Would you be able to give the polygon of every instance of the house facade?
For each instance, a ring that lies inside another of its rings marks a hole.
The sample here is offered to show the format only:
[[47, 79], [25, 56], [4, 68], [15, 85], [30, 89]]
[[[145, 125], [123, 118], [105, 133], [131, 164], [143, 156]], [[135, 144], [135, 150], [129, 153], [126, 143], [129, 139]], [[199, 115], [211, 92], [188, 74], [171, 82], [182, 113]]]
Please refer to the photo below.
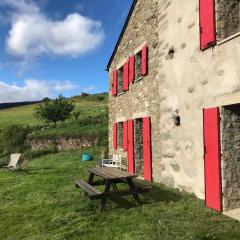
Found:
[[161, 183], [193, 193], [198, 197], [205, 200], [207, 206], [218, 211], [223, 211], [240, 207], [240, 67], [240, 0], [134, 0], [125, 24], [107, 67], [109, 74], [109, 149], [112, 154], [120, 151], [127, 160], [127, 170], [140, 176], [146, 180]]

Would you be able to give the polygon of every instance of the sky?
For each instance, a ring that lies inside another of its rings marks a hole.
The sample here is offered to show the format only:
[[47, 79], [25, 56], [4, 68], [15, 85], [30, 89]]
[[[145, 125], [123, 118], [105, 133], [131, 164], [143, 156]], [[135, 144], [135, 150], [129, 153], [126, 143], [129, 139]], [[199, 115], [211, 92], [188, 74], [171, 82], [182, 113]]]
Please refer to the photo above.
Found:
[[61, 94], [66, 97], [79, 95], [83, 92], [94, 93], [106, 92], [108, 89], [108, 75], [105, 70], [131, 6], [132, 0], [0, 0], [0, 103], [26, 101], [40, 100], [46, 97], [54, 98]]

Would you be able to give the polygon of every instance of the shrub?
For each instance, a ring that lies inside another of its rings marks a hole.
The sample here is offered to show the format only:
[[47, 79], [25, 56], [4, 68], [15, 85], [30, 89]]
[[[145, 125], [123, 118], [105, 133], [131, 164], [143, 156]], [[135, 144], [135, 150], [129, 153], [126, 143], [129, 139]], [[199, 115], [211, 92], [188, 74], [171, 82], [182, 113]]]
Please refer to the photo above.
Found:
[[9, 160], [9, 155], [1, 155], [0, 158], [0, 167], [5, 166], [8, 164]]
[[31, 160], [38, 157], [49, 154], [50, 152], [50, 151], [46, 149], [47, 150], [28, 150], [23, 153], [21, 157], [22, 159]]
[[97, 100], [99, 101], [103, 101], [105, 98], [105, 96], [97, 96]]
[[83, 92], [81, 94], [82, 97], [86, 97], [90, 95], [89, 93]]
[[81, 111], [78, 107], [77, 109], [75, 109], [72, 113], [73, 118], [77, 121], [78, 120], [81, 113]]
[[42, 103], [44, 104], [39, 104], [37, 108], [35, 110], [35, 116], [46, 121], [47, 123], [51, 122], [54, 123], [54, 127], [56, 127], [57, 122], [61, 121], [65, 121], [67, 119], [71, 117], [71, 113], [74, 109], [75, 105], [70, 101], [65, 98], [61, 95], [59, 97], [52, 101], [48, 100], [44, 102]]
[[27, 148], [25, 144], [24, 145], [27, 136], [30, 132], [30, 128], [28, 126], [16, 125], [10, 125], [1, 131], [0, 136], [0, 150], [2, 154], [7, 154], [19, 152], [23, 152]]
[[53, 143], [48, 146], [47, 151], [52, 154], [54, 154], [58, 152], [57, 145], [56, 143]]

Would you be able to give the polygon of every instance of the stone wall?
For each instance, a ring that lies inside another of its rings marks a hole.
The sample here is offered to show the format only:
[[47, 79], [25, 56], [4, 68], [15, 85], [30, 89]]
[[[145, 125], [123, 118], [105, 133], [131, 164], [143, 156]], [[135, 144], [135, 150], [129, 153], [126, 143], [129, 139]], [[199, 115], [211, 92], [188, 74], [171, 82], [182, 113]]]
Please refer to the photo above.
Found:
[[221, 115], [221, 131], [222, 147], [221, 145], [222, 153], [222, 182], [223, 204], [223, 209], [228, 210], [240, 207], [240, 104], [235, 106], [227, 107], [222, 108]]
[[140, 176], [144, 176], [144, 169], [143, 152], [143, 123], [142, 119], [138, 119], [135, 121], [134, 128], [134, 148], [135, 166], [135, 172]]
[[239, 32], [240, 32], [240, 0], [217, 0], [216, 3], [216, 21], [217, 39], [220, 41], [226, 38]]
[[[156, 110], [159, 106], [161, 100], [158, 92], [160, 81], [158, 71], [159, 63], [158, 59], [160, 58], [158, 46], [159, 44], [159, 34], [158, 27], [160, 19], [159, 18], [159, 1], [157, 0], [146, 1], [139, 0], [136, 5], [133, 16], [130, 20], [127, 28], [109, 70], [109, 144], [110, 154], [115, 153], [112, 144], [112, 136], [113, 138], [112, 127], [113, 123], [125, 120], [140, 118], [150, 116], [151, 118], [153, 135], [152, 136], [152, 148], [153, 156], [152, 161], [156, 167], [153, 169], [155, 178], [158, 176], [160, 165], [160, 149], [159, 145], [160, 137], [159, 120], [160, 116], [160, 112]], [[112, 77], [113, 70], [118, 68], [132, 55], [140, 51], [142, 46], [147, 43], [148, 47], [148, 75], [129, 85], [129, 91], [125, 92], [117, 97], [113, 97], [111, 93]]]
[[49, 146], [53, 144], [56, 144], [57, 149], [60, 151], [68, 151], [80, 149], [84, 149], [92, 146], [96, 143], [90, 141], [86, 139], [80, 138], [63, 138], [61, 137], [56, 140], [48, 139], [28, 139], [26, 142], [27, 145], [31, 147], [31, 149], [36, 151], [39, 150], [44, 150], [48, 149]]
[[[150, 1], [138, 0], [126, 30], [110, 68], [109, 75], [109, 145], [110, 153], [114, 152], [112, 145], [112, 126], [119, 118], [134, 119], [146, 116], [151, 116], [152, 132], [151, 140], [152, 144], [152, 158], [153, 180], [174, 187], [190, 192], [194, 192], [199, 198], [205, 198], [203, 146], [203, 108], [209, 108], [231, 104], [240, 103], [239, 57], [240, 53], [240, 36], [225, 43], [203, 51], [200, 50], [199, 31], [199, 0], [154, 0]], [[124, 61], [146, 40], [149, 48], [149, 70], [147, 76], [131, 85], [129, 91], [117, 97], [111, 96], [112, 72], [120, 63]], [[181, 126], [176, 126], [172, 118], [172, 112], [178, 109], [181, 120]]]

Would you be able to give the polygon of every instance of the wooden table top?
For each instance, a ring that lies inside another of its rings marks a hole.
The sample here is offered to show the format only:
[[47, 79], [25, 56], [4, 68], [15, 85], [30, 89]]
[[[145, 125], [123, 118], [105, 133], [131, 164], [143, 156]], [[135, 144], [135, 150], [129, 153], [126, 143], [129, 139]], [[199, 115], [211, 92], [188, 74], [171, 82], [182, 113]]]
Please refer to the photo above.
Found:
[[135, 174], [131, 174], [126, 171], [124, 171], [119, 169], [107, 167], [104, 167], [100, 168], [95, 168], [89, 169], [89, 172], [104, 179], [111, 179], [109, 180], [118, 179], [124, 179], [136, 177], [138, 176]]

